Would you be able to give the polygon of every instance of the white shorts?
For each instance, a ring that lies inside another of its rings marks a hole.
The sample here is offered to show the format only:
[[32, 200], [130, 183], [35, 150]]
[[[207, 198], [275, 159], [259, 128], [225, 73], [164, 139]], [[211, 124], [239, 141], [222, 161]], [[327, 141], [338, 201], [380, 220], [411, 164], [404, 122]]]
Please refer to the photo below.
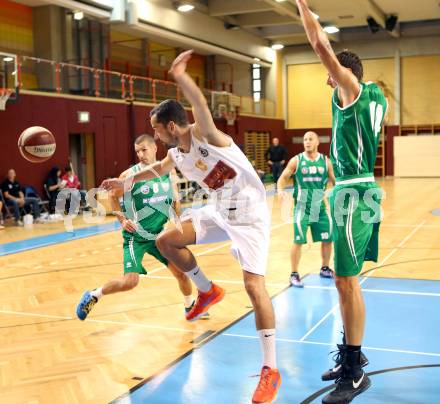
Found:
[[252, 209], [252, 211], [246, 213], [239, 209], [230, 211], [226, 210], [222, 211], [216, 210], [215, 205], [207, 205], [198, 209], [192, 209], [185, 211], [181, 218], [182, 222], [191, 220], [196, 233], [196, 244], [207, 244], [230, 240], [232, 241], [231, 252], [241, 265], [242, 269], [248, 272], [264, 276], [266, 273], [270, 239], [270, 216], [267, 206], [265, 204]]

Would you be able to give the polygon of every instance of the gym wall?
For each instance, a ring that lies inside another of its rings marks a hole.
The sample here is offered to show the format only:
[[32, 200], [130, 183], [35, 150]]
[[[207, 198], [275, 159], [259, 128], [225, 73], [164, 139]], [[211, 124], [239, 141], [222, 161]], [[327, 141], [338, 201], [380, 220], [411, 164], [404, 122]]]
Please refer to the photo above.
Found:
[[[291, 129], [302, 128], [316, 128], [331, 127], [331, 103], [332, 89], [326, 83], [328, 75], [326, 70], [320, 62], [311, 64], [289, 65], [287, 75], [287, 93], [288, 113], [287, 127]], [[384, 82], [385, 86], [384, 91], [389, 102], [388, 115], [388, 122], [394, 122], [394, 59], [386, 58], [384, 59], [372, 59], [363, 61], [364, 69], [364, 81]]]

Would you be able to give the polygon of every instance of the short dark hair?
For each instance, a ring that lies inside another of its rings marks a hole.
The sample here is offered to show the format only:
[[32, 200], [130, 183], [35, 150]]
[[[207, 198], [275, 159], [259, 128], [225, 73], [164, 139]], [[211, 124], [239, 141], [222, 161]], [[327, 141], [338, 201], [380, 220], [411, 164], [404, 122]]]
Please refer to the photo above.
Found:
[[147, 134], [141, 134], [135, 139], [134, 144], [138, 145], [146, 141], [147, 142], [150, 144], [155, 144], [155, 140], [154, 139], [151, 135]]
[[344, 50], [336, 55], [338, 60], [342, 66], [346, 67], [351, 69], [353, 73], [357, 78], [359, 82], [363, 80], [363, 67], [362, 62], [358, 55], [348, 50]]
[[188, 125], [188, 119], [187, 114], [182, 104], [178, 101], [169, 99], [162, 102], [157, 106], [153, 108], [150, 113], [150, 117], [156, 115], [157, 122], [163, 124], [165, 127], [171, 121], [175, 122], [178, 125], [183, 127]]

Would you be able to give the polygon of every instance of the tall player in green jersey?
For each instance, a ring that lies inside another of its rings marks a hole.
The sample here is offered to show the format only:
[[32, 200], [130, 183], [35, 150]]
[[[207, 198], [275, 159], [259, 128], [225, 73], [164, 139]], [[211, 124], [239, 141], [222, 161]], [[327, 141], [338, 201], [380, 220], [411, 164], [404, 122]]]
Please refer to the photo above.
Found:
[[[178, 214], [180, 209], [178, 200], [177, 185], [168, 174], [163, 176], [134, 184], [130, 191], [124, 195], [124, 213], [120, 212], [119, 195], [112, 191], [111, 198], [112, 206], [122, 226], [123, 239], [124, 275], [119, 278], [111, 280], [101, 287], [84, 293], [77, 308], [77, 315], [83, 321], [101, 296], [130, 290], [137, 286], [140, 274], [148, 274], [142, 264], [142, 259], [146, 253], [154, 257], [161, 263], [167, 266], [177, 280], [179, 288], [184, 297], [185, 311], [190, 310], [194, 304], [191, 282], [187, 276], [170, 262], [161, 254], [156, 246], [156, 237], [161, 233], [169, 219], [169, 208], [173, 203], [175, 210]], [[140, 162], [122, 173], [120, 178], [124, 178], [128, 175], [141, 171], [145, 167], [156, 162], [156, 156], [157, 148], [153, 137], [146, 135], [141, 135], [135, 141], [134, 147]]]
[[319, 138], [315, 132], [308, 131], [303, 137], [304, 152], [293, 157], [287, 165], [278, 181], [277, 189], [283, 201], [286, 195], [284, 190], [290, 178], [293, 177], [293, 184], [294, 212], [293, 219], [294, 235], [291, 253], [291, 265], [292, 271], [289, 282], [296, 287], [303, 287], [298, 268], [301, 255], [302, 245], [307, 243], [307, 229], [311, 228], [313, 242], [321, 242], [321, 248], [322, 264], [320, 272], [321, 277], [333, 277], [333, 273], [329, 266], [332, 247], [332, 227], [329, 219], [324, 201], [324, 194], [329, 178], [334, 186], [333, 166], [326, 156], [318, 152]]
[[370, 387], [371, 381], [361, 367], [366, 363], [362, 359], [361, 347], [365, 324], [365, 306], [358, 277], [365, 260], [377, 261], [378, 251], [378, 234], [380, 218], [380, 204], [381, 192], [374, 179], [374, 168], [379, 140], [387, 105], [385, 96], [376, 84], [362, 82], [363, 70], [361, 61], [357, 55], [351, 52], [345, 51], [335, 56], [328, 39], [317, 20], [313, 16], [305, 0], [296, 0], [307, 36], [314, 50], [326, 68], [329, 74], [328, 83], [334, 90], [332, 101], [332, 124], [333, 132], [331, 148], [331, 155], [336, 177], [336, 184], [329, 199], [334, 228], [334, 247], [336, 280], [345, 335], [345, 341], [340, 345], [337, 366], [324, 374], [323, 378], [329, 375], [337, 377], [336, 388], [323, 398], [323, 403], [346, 403]]

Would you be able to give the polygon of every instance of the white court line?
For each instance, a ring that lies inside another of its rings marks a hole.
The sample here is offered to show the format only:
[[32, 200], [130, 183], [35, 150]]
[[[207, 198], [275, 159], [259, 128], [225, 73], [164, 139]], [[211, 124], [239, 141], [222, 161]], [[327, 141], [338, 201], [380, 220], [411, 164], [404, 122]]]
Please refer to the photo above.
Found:
[[[384, 348], [370, 347], [366, 346], [362, 346], [362, 349], [380, 351], [384, 352], [388, 352], [419, 355], [426, 356], [440, 357], [440, 353], [433, 353], [414, 351], [403, 350]], [[292, 343], [317, 345], [334, 346], [334, 343], [329, 343], [310, 341], [296, 340], [292, 339], [280, 338], [276, 338], [275, 337], [276, 341]], [[259, 339], [259, 336], [251, 336], [238, 334], [226, 333], [221, 333], [220, 335], [231, 337], [243, 338], [254, 339]]]
[[[402, 295], [427, 296], [436, 297], [440, 297], [440, 293], [428, 292], [417, 292], [407, 291], [380, 289], [372, 289], [366, 288], [361, 290], [364, 292], [371, 293], [393, 294]], [[305, 290], [306, 289], [333, 290], [336, 291], [336, 287], [332, 286], [308, 285], [304, 285]], [[232, 284], [243, 285], [243, 280], [236, 281], [232, 280], [212, 279], [213, 282], [221, 284]], [[174, 276], [151, 276], [147, 275], [145, 276], [153, 279], [166, 280], [175, 280]], [[278, 287], [284, 287], [288, 286], [288, 283], [265, 282], [266, 286]]]
[[[175, 328], [147, 325], [148, 324], [135, 323], [121, 322], [108, 320], [86, 319], [87, 322], [103, 323], [124, 325], [135, 326], [146, 328], [166, 330], [183, 332], [187, 333], [191, 333], [205, 330], [191, 330]], [[21, 312], [5, 310], [0, 310], [0, 313], [9, 314], [38, 317], [71, 320], [75, 318], [73, 317], [60, 316], [54, 315], [33, 313], [27, 312]], [[198, 253], [194, 256], [201, 256], [225, 247], [232, 243], [230, 241], [212, 248], [210, 248]], [[167, 267], [163, 266], [154, 269], [148, 273], [145, 277], [158, 278], [149, 275], [159, 271]], [[273, 230], [282, 226], [286, 223], [281, 223], [274, 226], [270, 229]], [[243, 284], [243, 281], [240, 281], [240, 284]], [[170, 277], [168, 278], [175, 279]]]
[[[171, 327], [167, 327], [156, 325], [128, 322], [108, 320], [88, 319], [84, 321], [87, 323], [100, 323], [117, 325], [132, 326], [150, 329], [160, 330], [186, 333], [190, 333], [203, 332], [207, 330], [203, 329], [186, 329]], [[14, 311], [6, 310], [0, 310], [0, 313], [4, 314], [17, 315], [32, 317], [46, 318], [50, 319], [71, 320], [75, 320], [76, 318], [68, 316], [63, 316], [44, 314], [25, 312]]]
[[[231, 284], [244, 285], [243, 280], [235, 280], [237, 281], [232, 280], [212, 279], [212, 282], [217, 283]], [[146, 277], [149, 277], [153, 279], [174, 280], [176, 279], [172, 276], [152, 276], [146, 275]], [[284, 287], [288, 286], [288, 283], [286, 283], [265, 282], [265, 284], [269, 286], [280, 287]]]
[[[419, 225], [415, 224], [385, 224], [381, 223], [380, 227], [394, 227], [399, 228], [412, 227], [416, 227]], [[427, 228], [440, 228], [440, 225], [434, 225], [426, 224], [422, 227]]]
[[426, 222], [426, 220], [423, 220], [419, 225], [412, 230], [398, 245], [398, 246], [393, 249], [378, 265], [377, 268], [366, 274], [364, 279], [360, 282], [360, 286], [361, 285], [373, 274], [381, 267], [382, 267], [389, 258], [393, 255], [411, 238]]
[[[392, 294], [403, 295], [425, 296], [440, 297], [440, 293], [428, 292], [415, 292], [407, 291], [393, 290], [379, 289], [375, 289], [363, 288], [361, 292], [374, 293]], [[336, 290], [336, 288], [331, 286], [306, 285], [303, 287], [311, 289], [319, 289]]]
[[[426, 220], [424, 220], [415, 228], [400, 242], [396, 248], [395, 248], [379, 263], [378, 268], [384, 265], [386, 261], [390, 258], [418, 231], [426, 222]], [[331, 310], [318, 321], [299, 341], [303, 341], [317, 329], [330, 315], [334, 313], [339, 306], [339, 302], [333, 306]], [[367, 274], [359, 283], [361, 285], [378, 269], [375, 269]]]
[[[171, 327], [166, 327], [148, 324], [118, 321], [107, 320], [87, 319], [86, 322], [99, 323], [117, 325], [130, 326], [151, 329], [177, 332], [194, 334], [195, 333], [205, 331], [204, 329], [192, 329], [194, 330]], [[0, 313], [6, 314], [45, 318], [68, 320], [73, 320], [73, 317], [43, 314], [5, 310], [0, 310]], [[382, 348], [364, 346], [361, 348], [368, 350], [374, 350], [378, 351], [429, 356], [440, 357], [440, 354], [415, 351], [402, 350]], [[333, 343], [329, 343], [310, 341], [297, 340], [284, 338], [276, 338], [276, 341], [292, 343], [307, 344], [333, 346]], [[259, 339], [259, 336], [252, 336], [228, 333], [222, 333], [218, 334], [230, 337], [253, 339]]]

